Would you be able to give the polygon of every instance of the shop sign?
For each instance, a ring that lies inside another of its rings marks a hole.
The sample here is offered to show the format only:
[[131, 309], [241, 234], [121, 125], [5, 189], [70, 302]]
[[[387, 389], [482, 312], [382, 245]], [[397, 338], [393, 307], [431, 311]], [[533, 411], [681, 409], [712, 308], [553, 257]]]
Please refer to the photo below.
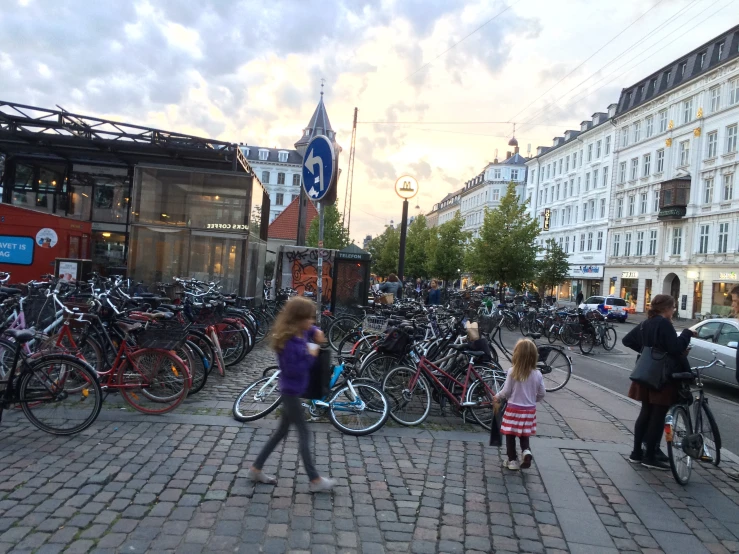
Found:
[[208, 229], [213, 229], [234, 230], [249, 230], [249, 224], [228, 224], [210, 223], [205, 227]]
[[626, 271], [622, 272], [621, 277], [623, 279], [637, 279], [638, 277], [638, 272], [636, 271]]
[[601, 277], [602, 275], [603, 266], [595, 265], [580, 265], [576, 266], [570, 266], [570, 275], [588, 278], [592, 278]]
[[34, 245], [34, 240], [29, 237], [5, 236], [0, 236], [0, 263], [19, 265], [31, 265], [33, 261]]
[[551, 210], [547, 207], [544, 211], [544, 215], [543, 230], [547, 232], [550, 228]]
[[721, 273], [720, 272], [719, 277], [721, 281], [733, 281], [737, 280], [737, 273], [735, 272], [729, 272], [727, 273]]

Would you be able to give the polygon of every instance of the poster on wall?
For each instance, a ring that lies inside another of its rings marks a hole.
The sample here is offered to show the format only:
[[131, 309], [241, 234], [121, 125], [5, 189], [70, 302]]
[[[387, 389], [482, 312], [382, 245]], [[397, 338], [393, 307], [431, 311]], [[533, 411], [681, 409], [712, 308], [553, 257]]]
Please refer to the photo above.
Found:
[[33, 261], [34, 245], [34, 240], [30, 237], [6, 236], [0, 236], [0, 263], [19, 265], [31, 265]]
[[78, 274], [77, 276], [79, 266], [78, 262], [72, 261], [60, 261], [59, 263], [58, 276], [63, 280], [69, 282], [73, 282], [77, 280]]
[[56, 233], [53, 229], [49, 228], [42, 228], [37, 232], [36, 237], [36, 244], [41, 248], [51, 248], [55, 247], [58, 241], [58, 237]]

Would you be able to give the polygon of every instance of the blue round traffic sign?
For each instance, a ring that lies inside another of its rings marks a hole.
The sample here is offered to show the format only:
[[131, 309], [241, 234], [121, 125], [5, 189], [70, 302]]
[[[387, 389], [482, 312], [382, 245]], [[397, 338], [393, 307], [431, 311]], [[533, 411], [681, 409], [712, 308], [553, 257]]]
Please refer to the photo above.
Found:
[[321, 200], [328, 192], [331, 186], [334, 172], [334, 152], [333, 145], [327, 137], [321, 135], [313, 138], [307, 146], [303, 160], [302, 172], [303, 178], [303, 187], [306, 193], [311, 200]]

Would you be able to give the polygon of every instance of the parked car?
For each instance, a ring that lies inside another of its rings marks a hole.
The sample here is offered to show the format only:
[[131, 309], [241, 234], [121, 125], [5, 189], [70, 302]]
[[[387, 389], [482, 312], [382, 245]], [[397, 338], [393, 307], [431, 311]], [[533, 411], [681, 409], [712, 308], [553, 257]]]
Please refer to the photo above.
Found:
[[613, 296], [591, 296], [578, 306], [580, 309], [597, 310], [604, 314], [609, 319], [614, 319], [622, 323], [626, 321], [628, 317], [628, 304], [624, 299]]
[[698, 333], [691, 341], [691, 347], [688, 357], [691, 367], [706, 365], [712, 361], [715, 350], [717, 358], [725, 363], [725, 367], [715, 365], [704, 372], [705, 377], [736, 387], [736, 350], [739, 343], [739, 320], [726, 318], [704, 320], [690, 328]]

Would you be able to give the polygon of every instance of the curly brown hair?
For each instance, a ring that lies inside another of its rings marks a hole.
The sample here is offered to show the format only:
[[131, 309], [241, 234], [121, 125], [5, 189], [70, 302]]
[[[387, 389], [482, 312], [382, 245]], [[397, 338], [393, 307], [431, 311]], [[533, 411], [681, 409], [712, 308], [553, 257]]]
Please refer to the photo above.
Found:
[[289, 299], [277, 316], [272, 330], [270, 336], [270, 345], [272, 349], [279, 353], [283, 350], [288, 340], [294, 336], [299, 336], [302, 332], [302, 324], [307, 320], [311, 320], [315, 318], [316, 310], [316, 306], [314, 302], [306, 298], [297, 296]]

